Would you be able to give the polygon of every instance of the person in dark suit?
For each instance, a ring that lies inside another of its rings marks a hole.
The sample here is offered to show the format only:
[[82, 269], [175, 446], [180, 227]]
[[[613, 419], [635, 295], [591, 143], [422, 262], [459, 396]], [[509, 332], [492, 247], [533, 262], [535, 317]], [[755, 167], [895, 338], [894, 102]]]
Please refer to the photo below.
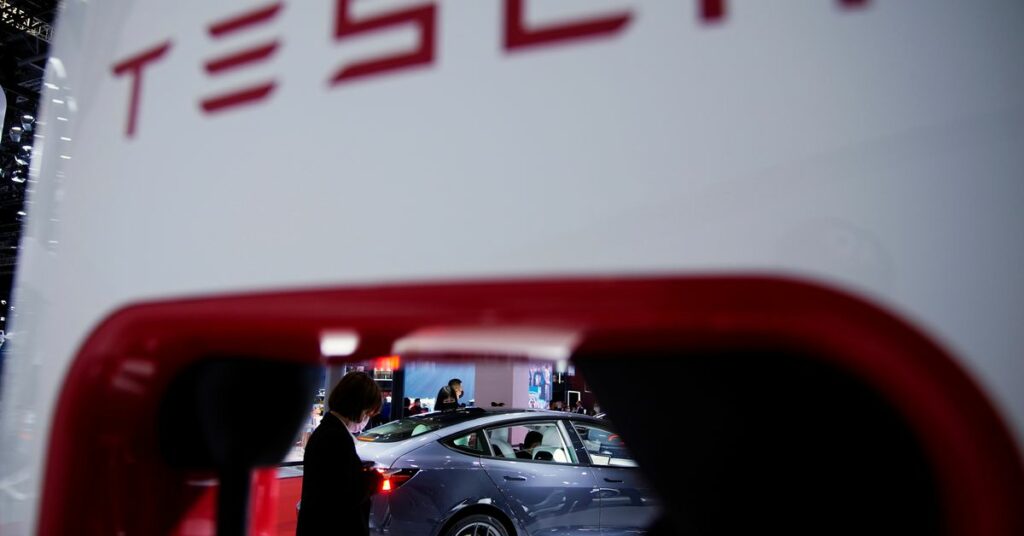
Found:
[[411, 416], [418, 415], [425, 412], [421, 404], [421, 400], [418, 398], [416, 398], [413, 403], [413, 404], [409, 410], [408, 415]]
[[543, 436], [539, 431], [531, 430], [526, 434], [520, 450], [515, 453], [517, 458], [528, 459], [534, 459], [533, 449], [541, 444], [543, 440]]
[[362, 372], [349, 372], [333, 389], [328, 400], [329, 411], [311, 436], [305, 448], [303, 477], [300, 506], [296, 531], [296, 536], [324, 536], [334, 534], [352, 536], [369, 535], [370, 496], [379, 488], [381, 477], [377, 470], [365, 469], [355, 450], [354, 434], [358, 434], [381, 408], [382, 400], [379, 388], [371, 377]]
[[460, 407], [458, 400], [463, 396], [462, 381], [457, 378], [452, 378], [447, 385], [442, 387], [437, 394], [435, 405], [436, 410], [440, 411], [456, 409]]
[[401, 413], [400, 418], [407, 418], [410, 414], [411, 400], [406, 396], [403, 400], [403, 404]]

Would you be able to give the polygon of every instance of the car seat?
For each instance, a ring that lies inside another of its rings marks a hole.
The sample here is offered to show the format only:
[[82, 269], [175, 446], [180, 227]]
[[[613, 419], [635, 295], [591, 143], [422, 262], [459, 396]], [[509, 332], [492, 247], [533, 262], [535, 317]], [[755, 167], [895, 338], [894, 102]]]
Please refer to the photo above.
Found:
[[515, 459], [516, 455], [510, 444], [504, 441], [496, 439], [492, 439], [490, 441], [494, 455], [502, 457]]
[[[534, 460], [548, 460], [560, 463], [568, 463], [568, 458], [564, 450], [561, 435], [558, 428], [552, 426], [547, 428], [544, 432], [542, 441], [540, 446], [534, 448]], [[540, 457], [543, 453], [544, 457]]]

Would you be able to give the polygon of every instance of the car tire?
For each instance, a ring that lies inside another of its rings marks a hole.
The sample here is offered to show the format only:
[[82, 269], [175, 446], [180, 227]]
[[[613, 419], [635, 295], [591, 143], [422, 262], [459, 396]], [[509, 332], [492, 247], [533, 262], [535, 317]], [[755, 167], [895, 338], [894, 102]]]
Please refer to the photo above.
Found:
[[444, 536], [508, 536], [508, 533], [503, 523], [498, 519], [489, 515], [479, 514], [468, 516], [459, 520], [452, 525]]

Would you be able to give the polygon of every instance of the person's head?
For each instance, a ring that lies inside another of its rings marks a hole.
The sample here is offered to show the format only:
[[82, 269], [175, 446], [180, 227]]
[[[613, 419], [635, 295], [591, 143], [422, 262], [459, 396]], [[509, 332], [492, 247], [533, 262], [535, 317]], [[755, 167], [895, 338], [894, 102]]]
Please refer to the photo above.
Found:
[[551, 402], [551, 409], [556, 411], [560, 411], [563, 410], [563, 404], [561, 400], [556, 400]]
[[367, 373], [355, 371], [346, 374], [330, 393], [328, 400], [328, 406], [331, 412], [336, 412], [352, 423], [362, 423], [364, 427], [369, 418], [377, 414], [381, 408], [382, 402], [381, 392], [375, 381]]
[[403, 403], [405, 407], [409, 407], [411, 404], [411, 402], [409, 398], [408, 397], [404, 397], [403, 399]]
[[454, 378], [448, 381], [448, 386], [454, 394], [458, 397], [464, 396], [463, 395], [462, 383], [461, 380], [457, 378]]
[[523, 446], [524, 449], [531, 449], [540, 445], [543, 440], [543, 436], [539, 431], [532, 430], [527, 433], [524, 439]]
[[417, 397], [414, 401], [414, 406], [420, 406], [421, 404], [421, 400], [418, 398]]

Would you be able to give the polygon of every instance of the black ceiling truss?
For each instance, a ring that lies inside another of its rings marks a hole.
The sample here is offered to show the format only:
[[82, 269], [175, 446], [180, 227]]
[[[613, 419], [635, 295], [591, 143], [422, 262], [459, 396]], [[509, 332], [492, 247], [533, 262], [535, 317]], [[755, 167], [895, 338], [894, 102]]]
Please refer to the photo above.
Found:
[[[9, 295], [15, 267], [25, 211], [25, 194], [32, 181], [27, 180], [31, 150], [24, 149], [33, 145], [35, 129], [34, 120], [38, 112], [40, 96], [53, 32], [53, 23], [58, 7], [58, 0], [0, 0], [0, 82], [7, 100], [6, 115], [0, 136], [0, 298], [6, 300]], [[26, 126], [22, 124], [24, 115], [33, 118]], [[4, 329], [4, 322], [0, 321], [0, 329]]]

